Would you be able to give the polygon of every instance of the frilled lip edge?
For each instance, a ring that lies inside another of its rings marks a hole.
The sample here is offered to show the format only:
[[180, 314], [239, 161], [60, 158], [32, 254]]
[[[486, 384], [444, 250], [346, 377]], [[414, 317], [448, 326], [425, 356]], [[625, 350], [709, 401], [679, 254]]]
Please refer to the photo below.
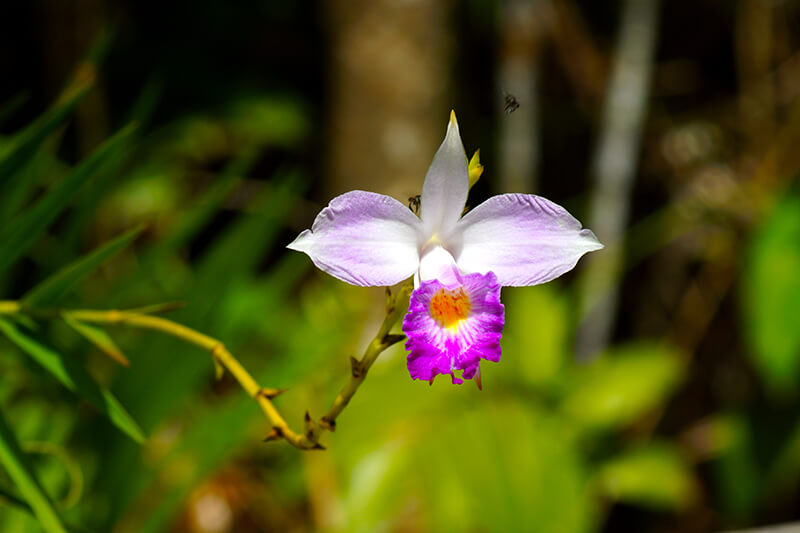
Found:
[[[405, 346], [408, 351], [407, 364], [412, 379], [431, 381], [439, 374], [449, 374], [454, 384], [461, 384], [464, 379], [472, 379], [480, 375], [480, 360], [498, 362], [501, 355], [500, 341], [504, 324], [504, 307], [500, 300], [501, 286], [493, 272], [485, 274], [456, 274], [456, 283], [444, 284], [437, 280], [423, 281], [411, 295], [408, 312], [403, 321], [403, 330], [408, 338]], [[444, 328], [430, 315], [431, 299], [441, 289], [452, 290], [462, 288], [470, 300], [469, 315], [453, 328]], [[461, 371], [461, 377], [455, 376], [457, 371]]]

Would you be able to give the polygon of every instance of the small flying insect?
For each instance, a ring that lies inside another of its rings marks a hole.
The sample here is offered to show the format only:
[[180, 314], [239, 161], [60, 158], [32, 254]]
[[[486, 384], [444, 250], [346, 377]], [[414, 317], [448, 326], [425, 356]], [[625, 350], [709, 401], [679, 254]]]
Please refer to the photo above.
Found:
[[419, 215], [420, 208], [421, 202], [421, 195], [415, 195], [417, 196], [412, 196], [408, 198], [408, 207], [415, 215]]
[[517, 110], [520, 106], [520, 105], [515, 96], [504, 91], [504, 111], [506, 114], [510, 114]]

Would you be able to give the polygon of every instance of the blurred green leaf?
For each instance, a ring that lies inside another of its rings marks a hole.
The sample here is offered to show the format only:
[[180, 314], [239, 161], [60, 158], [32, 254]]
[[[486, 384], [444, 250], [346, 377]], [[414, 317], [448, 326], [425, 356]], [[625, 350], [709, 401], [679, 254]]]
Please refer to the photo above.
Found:
[[[124, 172], [124, 164], [128, 162], [129, 151], [120, 150], [107, 159], [100, 172], [116, 176], [115, 180], [91, 180], [76, 199], [74, 211], [61, 229], [60, 236], [67, 249], [73, 249], [89, 223], [104, 224], [97, 220], [98, 214], [98, 206], [103, 206], [103, 200], [130, 177], [130, 173]], [[125, 124], [134, 123], [138, 126], [136, 131], [131, 137], [130, 145], [137, 149], [141, 137], [152, 116], [161, 93], [160, 84], [151, 81], [143, 89], [130, 111], [122, 122]], [[128, 218], [118, 212], [114, 220], [122, 224], [127, 222]], [[65, 260], [59, 262], [63, 264]]]
[[591, 427], [605, 428], [618, 427], [629, 423], [664, 402], [679, 382], [683, 373], [683, 367], [677, 353], [663, 346], [654, 344], [640, 343], [612, 349], [585, 366], [576, 367], [564, 385], [565, 396], [563, 402], [563, 410], [573, 418]]
[[307, 115], [301, 105], [296, 99], [279, 96], [269, 96], [265, 97], [233, 100], [230, 105], [229, 116], [230, 127], [240, 135], [256, 143], [283, 146], [295, 144], [301, 139], [307, 137], [310, 126]]
[[793, 430], [780, 447], [778, 452], [771, 459], [764, 481], [764, 491], [767, 496], [792, 493], [800, 480], [798, 474], [800, 470], [800, 424], [795, 423]]
[[47, 111], [23, 130], [12, 137], [0, 154], [0, 190], [12, 177], [36, 152], [42, 143], [64, 120], [72, 111], [78, 102], [91, 86], [94, 78], [81, 78], [76, 81], [74, 85], [66, 90], [64, 96]]
[[691, 466], [672, 445], [665, 443], [651, 443], [644, 446], [628, 451], [601, 464], [594, 479], [605, 496], [615, 501], [637, 504], [662, 510], [681, 511], [696, 502], [698, 493]]
[[[533, 287], [519, 288], [504, 296], [506, 311], [506, 324], [502, 339], [503, 355], [502, 365], [496, 372], [505, 372], [517, 380], [521, 379], [538, 386], [552, 384], [562, 370], [567, 353], [568, 331], [568, 308], [565, 301], [551, 285], [541, 285]], [[483, 371], [495, 372], [492, 366], [486, 365]]]
[[130, 366], [129, 360], [116, 345], [106, 331], [100, 328], [80, 321], [76, 319], [69, 313], [64, 312], [61, 316], [69, 326], [92, 344], [111, 358], [124, 366]]
[[[137, 478], [141, 483], [139, 490], [151, 496], [148, 500], [151, 504], [145, 513], [129, 513], [123, 522], [133, 531], [143, 533], [163, 531], [173, 519], [180, 506], [197, 486], [249, 442], [259, 447], [265, 429], [263, 416], [251, 399], [237, 388], [219, 402], [194, 402], [191, 420], [182, 422], [180, 436], [171, 447], [158, 450], [159, 462], [147, 471], [137, 470]], [[302, 339], [303, 344], [288, 342], [274, 354], [257, 354], [248, 360], [235, 344], [231, 347], [259, 383], [266, 384], [299, 383], [335, 353], [335, 341], [347, 331], [348, 315], [342, 313], [329, 316], [324, 330], [304, 323], [296, 324], [292, 332]], [[248, 296], [252, 301], [261, 300], [259, 320], [263, 325], [279, 322], [279, 317], [285, 317], [289, 310], [284, 302], [287, 276], [295, 276], [304, 269], [276, 271], [258, 285], [248, 284]], [[300, 459], [294, 450], [276, 443], [275, 447], [267, 445], [266, 453], [279, 455], [293, 461]], [[167, 484], [159, 473], [167, 468], [173, 472]], [[270, 359], [261, 369], [253, 363], [266, 356]], [[154, 435], [150, 442], [159, 443], [159, 435]], [[279, 334], [285, 337], [286, 329]]]
[[[422, 464], [428, 470], [423, 475], [429, 485], [430, 498], [428, 511], [437, 531], [450, 529], [465, 530], [473, 529], [502, 532], [519, 530], [522, 523], [525, 530], [572, 533], [591, 530], [590, 507], [584, 485], [584, 475], [573, 439], [558, 421], [535, 407], [507, 401], [483, 403], [472, 413], [460, 412], [442, 424], [444, 430], [431, 437], [435, 448], [429, 449], [428, 439], [422, 439], [414, 464]], [[464, 502], [460, 505], [451, 503], [460, 499]]]
[[13, 219], [0, 232], [0, 274], [4, 271], [23, 255], [63, 210], [82, 185], [94, 177], [96, 171], [108, 157], [122, 146], [135, 128], [128, 126], [117, 133], [77, 166], [73, 170], [68, 176], [61, 180], [40, 200], [36, 204]]
[[34, 287], [22, 297], [22, 304], [31, 307], [43, 307], [52, 306], [56, 304], [85, 277], [99, 267], [107, 260], [126, 247], [136, 239], [144, 228], [140, 226], [131, 230], [109, 242], [102, 245], [61, 270]]
[[38, 519], [43, 529], [49, 533], [67, 533], [59, 517], [35, 476], [11, 429], [0, 413], [0, 461], [22, 495], [28, 503]]
[[[333, 531], [391, 531], [411, 525], [410, 529], [425, 531], [470, 531], [503, 532], [520, 530], [571, 533], [591, 531], [591, 506], [574, 436], [559, 420], [537, 406], [500, 396], [487, 398], [485, 394], [459, 389], [461, 399], [442, 409], [441, 399], [452, 396], [453, 386], [443, 382], [441, 388], [411, 382], [401, 371], [402, 362], [364, 392], [369, 398], [358, 397], [343, 415], [352, 422], [338, 430], [336, 437], [331, 436], [331, 449], [344, 476], [342, 522]], [[401, 402], [400, 417], [387, 417], [383, 413], [387, 391], [386, 382], [393, 382], [392, 393], [399, 389], [408, 394], [409, 402]], [[476, 399], [472, 402], [462, 399], [468, 394]]]
[[[294, 172], [274, 180], [250, 202], [247, 211], [236, 218], [212, 241], [205, 244], [202, 255], [179, 286], [167, 293], [160, 293], [160, 297], [182, 299], [187, 305], [170, 318], [220, 339], [233, 349], [237, 348], [235, 338], [225, 330], [226, 318], [222, 307], [242, 286], [253, 282], [261, 261], [283, 227], [283, 220], [291, 211], [303, 180]], [[196, 402], [193, 395], [203, 393], [212, 377], [213, 365], [209, 355], [170, 337], [138, 334], [137, 362], [127, 371], [121, 374], [115, 385], [115, 391], [144, 428], [155, 430], [168, 417]], [[137, 463], [140, 450], [121, 441], [104, 464], [104, 484], [112, 501], [111, 516], [120, 515], [142, 487], [130, 481], [142, 475]], [[263, 317], [264, 323], [284, 320], [286, 305], [282, 299], [272, 305], [266, 301], [264, 309], [275, 309], [277, 313]], [[120, 286], [119, 301], [128, 302], [139, 295], [126, 296], [121, 292], [130, 290], [130, 280], [125, 286]], [[296, 357], [286, 362], [307, 362], [315, 358]], [[294, 334], [296, 328], [285, 328], [282, 335]], [[141, 394], [142, 387], [147, 387], [148, 395]], [[281, 276], [275, 280], [279, 284], [284, 280]], [[272, 385], [275, 374], [267, 381]], [[277, 365], [269, 365], [274, 372]], [[169, 359], [170, 365], [162, 364]], [[161, 260], [153, 259], [157, 265]]]
[[4, 487], [0, 487], [0, 503], [5, 503], [9, 504], [14, 505], [28, 512], [33, 513], [33, 510], [27, 502], [21, 497], [16, 494], [12, 491]]
[[[174, 319], [216, 337], [220, 335], [219, 324], [220, 303], [230, 296], [230, 292], [238, 283], [251, 279], [260, 261], [282, 227], [282, 221], [291, 210], [295, 196], [296, 176], [289, 175], [280, 181], [277, 186], [266, 191], [252, 202], [252, 211], [241, 215], [225, 229], [221, 236], [211, 243], [197, 263], [197, 269], [186, 289], [186, 307], [175, 314]], [[175, 400], [185, 395], [188, 389], [199, 386], [206, 377], [206, 372], [214, 367], [208, 357], [199, 356], [195, 349], [170, 338], [154, 339], [146, 349], [138, 351], [137, 361], [141, 363], [134, 366], [119, 378], [117, 391], [146, 429], [175, 407]], [[148, 383], [150, 394], [144, 398], [140, 393], [142, 383]], [[167, 356], [173, 362], [167, 369], [160, 363]]]
[[127, 312], [131, 313], [155, 315], [168, 313], [185, 307], [185, 303], [178, 301], [173, 301], [167, 302], [153, 304], [135, 308], [126, 309]]
[[228, 163], [206, 192], [202, 196], [196, 205], [189, 207], [176, 223], [174, 228], [158, 243], [150, 249], [156, 254], [167, 252], [172, 253], [184, 246], [208, 223], [217, 212], [224, 201], [252, 168], [256, 161], [260, 151], [251, 147], [244, 150]]
[[775, 487], [769, 483], [765, 484], [758, 462], [751, 432], [751, 426], [742, 414], [729, 414], [727, 418], [729, 442], [722, 454], [713, 462], [715, 483], [719, 500], [718, 504], [728, 518], [738, 524], [745, 524], [750, 521], [757, 511], [759, 500], [766, 495], [765, 491]]
[[19, 213], [23, 210], [26, 205], [30, 205], [37, 191], [45, 181], [51, 182], [64, 174], [69, 167], [56, 158], [58, 157], [43, 149], [16, 171], [14, 182], [3, 188], [0, 194], [0, 227], [3, 227]]
[[800, 372], [800, 328], [798, 324], [798, 311], [800, 304], [800, 195], [794, 194], [783, 199], [755, 233], [746, 254], [746, 265], [742, 279], [744, 300], [745, 330], [751, 348], [748, 352], [757, 371], [772, 392], [785, 392], [796, 389]]
[[120, 403], [107, 389], [99, 387], [82, 367], [73, 360], [46, 346], [4, 319], [0, 319], [0, 331], [11, 341], [25, 353], [30, 356], [55, 377], [66, 387], [88, 401], [102, 412], [120, 429], [137, 442], [144, 442], [143, 432]]

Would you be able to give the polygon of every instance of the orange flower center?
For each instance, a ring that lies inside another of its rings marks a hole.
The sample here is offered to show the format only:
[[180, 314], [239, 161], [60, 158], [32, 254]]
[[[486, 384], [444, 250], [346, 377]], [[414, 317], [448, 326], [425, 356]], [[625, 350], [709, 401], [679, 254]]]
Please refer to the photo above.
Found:
[[467, 317], [471, 307], [470, 301], [468, 296], [461, 287], [453, 291], [442, 288], [437, 291], [433, 296], [430, 303], [430, 315], [442, 326], [448, 328], [457, 327], [459, 323]]

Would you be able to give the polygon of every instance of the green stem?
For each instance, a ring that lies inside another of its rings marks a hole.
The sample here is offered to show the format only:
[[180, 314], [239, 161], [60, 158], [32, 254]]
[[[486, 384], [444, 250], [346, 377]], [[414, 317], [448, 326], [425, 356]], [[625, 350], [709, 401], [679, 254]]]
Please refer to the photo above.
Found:
[[334, 431], [336, 419], [349, 402], [364, 380], [370, 368], [381, 353], [394, 344], [405, 339], [405, 335], [394, 335], [389, 333], [396, 323], [407, 312], [410, 293], [413, 287], [410, 283], [402, 287], [394, 297], [387, 289], [387, 311], [386, 316], [378, 332], [366, 349], [361, 359], [351, 358], [351, 376], [348, 382], [337, 396], [328, 412], [321, 418], [319, 424], [307, 430], [307, 437], [312, 440], [318, 439], [322, 429]]
[[299, 449], [322, 449], [319, 440], [323, 430], [334, 431], [336, 419], [355, 393], [378, 356], [390, 346], [404, 339], [404, 335], [393, 335], [389, 332], [407, 310], [409, 297], [413, 287], [408, 283], [394, 295], [387, 288], [387, 301], [386, 316], [376, 336], [368, 346], [360, 360], [351, 357], [351, 378], [334, 401], [328, 412], [316, 424], [307, 413], [305, 433], [298, 433], [292, 430], [271, 400], [283, 391], [263, 388], [219, 340], [170, 320], [133, 311], [107, 310], [66, 310], [62, 311], [36, 310], [21, 306], [18, 301], [0, 301], [0, 315], [24, 314], [31, 316], [48, 318], [61, 315], [67, 315], [76, 320], [90, 323], [112, 325], [125, 325], [131, 327], [159, 331], [210, 352], [215, 364], [229, 372], [241, 386], [257, 403], [271, 424], [272, 431], [266, 440], [284, 439]]

